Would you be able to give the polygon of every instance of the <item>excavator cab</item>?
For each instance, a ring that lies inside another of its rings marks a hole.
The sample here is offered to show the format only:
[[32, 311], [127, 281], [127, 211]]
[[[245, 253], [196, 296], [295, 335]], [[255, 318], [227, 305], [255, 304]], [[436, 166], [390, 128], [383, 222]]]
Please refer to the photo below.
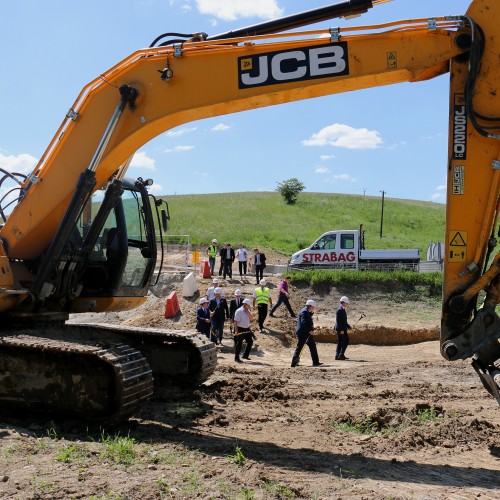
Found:
[[87, 203], [81, 214], [76, 228], [82, 243], [77, 252], [84, 263], [78, 273], [78, 285], [72, 307], [72, 312], [82, 312], [82, 310], [100, 310], [98, 303], [104, 304], [117, 303], [113, 298], [145, 298], [156, 265], [157, 257], [156, 226], [160, 233], [159, 247], [163, 250], [161, 218], [156, 210], [156, 225], [152, 207], [156, 208], [164, 202], [155, 200], [147, 191], [147, 183], [139, 179], [135, 181], [126, 180], [118, 181], [119, 190], [116, 185], [104, 192], [98, 190]]

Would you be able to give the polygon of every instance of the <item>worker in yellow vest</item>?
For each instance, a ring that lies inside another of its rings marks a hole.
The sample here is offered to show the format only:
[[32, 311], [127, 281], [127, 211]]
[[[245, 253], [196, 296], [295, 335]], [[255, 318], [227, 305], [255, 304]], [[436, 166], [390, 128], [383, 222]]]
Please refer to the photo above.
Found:
[[214, 269], [217, 255], [218, 251], [218, 243], [216, 239], [213, 239], [211, 245], [206, 249], [206, 253], [208, 257], [209, 261], [209, 266], [211, 275], [215, 274], [214, 273]]
[[270, 289], [266, 285], [267, 283], [265, 279], [261, 279], [259, 283], [259, 287], [256, 288], [253, 295], [253, 308], [257, 303], [258, 315], [258, 321], [259, 329], [262, 333], [264, 326], [264, 322], [267, 316], [268, 312], [268, 307], [272, 307], [272, 301]]

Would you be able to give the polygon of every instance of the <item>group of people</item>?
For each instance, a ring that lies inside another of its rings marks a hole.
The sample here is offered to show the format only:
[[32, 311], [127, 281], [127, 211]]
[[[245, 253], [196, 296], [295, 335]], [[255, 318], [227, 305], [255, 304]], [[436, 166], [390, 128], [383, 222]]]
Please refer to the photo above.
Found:
[[[233, 273], [233, 264], [237, 259], [238, 265], [238, 269], [241, 280], [247, 279], [247, 273], [251, 273], [252, 263], [250, 255], [247, 249], [240, 243], [235, 251], [231, 244], [227, 242], [223, 245], [219, 247], [217, 239], [213, 239], [210, 245], [207, 247], [205, 252], [208, 257], [211, 276], [215, 274], [215, 266], [218, 255], [220, 259], [218, 274], [224, 278], [232, 279]], [[263, 273], [266, 266], [266, 257], [264, 253], [260, 252], [259, 247], [254, 247], [253, 266], [257, 285], [263, 277]]]
[[250, 298], [243, 299], [241, 290], [237, 289], [234, 293], [234, 297], [228, 306], [227, 301], [222, 295], [222, 289], [218, 286], [218, 279], [214, 278], [212, 286], [207, 291], [207, 295], [214, 298], [202, 297], [199, 302], [200, 305], [196, 313], [196, 328], [200, 333], [204, 334], [209, 338], [217, 345], [222, 345], [224, 327], [226, 320], [231, 320], [231, 329], [235, 344], [235, 361], [242, 362], [240, 355], [244, 340], [247, 344], [242, 358], [248, 360], [255, 336], [251, 330], [250, 325], [253, 320], [250, 308], [254, 304]]
[[[324, 364], [320, 362], [315, 340], [313, 336], [314, 329], [313, 316], [316, 303], [314, 300], [307, 300], [306, 305], [300, 310], [295, 331], [298, 342], [292, 358], [291, 367], [296, 367], [299, 363], [303, 348], [307, 345], [311, 355], [313, 366], [320, 366]], [[347, 296], [340, 297], [340, 304], [336, 312], [336, 321], [334, 328], [337, 333], [337, 345], [335, 359], [341, 361], [349, 359], [344, 355], [349, 344], [349, 339], [348, 330], [352, 328], [347, 321], [347, 309], [351, 303]]]
[[[196, 330], [210, 338], [217, 346], [222, 344], [225, 321], [230, 321], [235, 347], [235, 362], [242, 363], [240, 356], [244, 341], [246, 345], [242, 358], [249, 360], [253, 342], [256, 338], [250, 327], [253, 318], [251, 309], [257, 307], [257, 321], [260, 332], [264, 331], [264, 323], [268, 314], [268, 308], [271, 307], [270, 316], [274, 318], [274, 313], [281, 304], [285, 304], [291, 317], [297, 317], [295, 332], [297, 339], [297, 345], [292, 358], [291, 367], [298, 366], [303, 348], [307, 345], [310, 351], [313, 366], [321, 366], [314, 336], [314, 326], [313, 317], [316, 303], [313, 299], [308, 300], [296, 316], [289, 302], [289, 284], [292, 277], [286, 276], [280, 283], [278, 289], [279, 295], [276, 305], [272, 306], [271, 292], [265, 279], [261, 278], [258, 285], [253, 294], [253, 301], [249, 298], [242, 298], [242, 293], [240, 289], [235, 290], [233, 299], [228, 304], [217, 278], [213, 278], [212, 285], [208, 289], [205, 297], [200, 299], [196, 315]], [[340, 298], [340, 304], [336, 312], [336, 321], [334, 328], [337, 333], [337, 346], [335, 360], [341, 361], [346, 360], [345, 353], [349, 343], [348, 330], [351, 328], [347, 320], [347, 312], [350, 302], [346, 295]]]

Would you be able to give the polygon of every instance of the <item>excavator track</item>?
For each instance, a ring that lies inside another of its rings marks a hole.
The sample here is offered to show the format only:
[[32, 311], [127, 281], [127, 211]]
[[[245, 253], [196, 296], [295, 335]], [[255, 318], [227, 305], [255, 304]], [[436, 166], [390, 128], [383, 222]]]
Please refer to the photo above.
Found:
[[47, 325], [34, 329], [21, 329], [0, 337], [0, 404], [4, 409], [38, 411], [46, 413], [66, 415], [111, 423], [126, 419], [141, 409], [153, 393], [153, 387], [171, 386], [172, 380], [180, 385], [191, 385], [203, 382], [214, 372], [217, 362], [215, 345], [205, 337], [193, 332], [99, 324], [68, 324], [63, 326]]
[[217, 365], [217, 354], [215, 345], [207, 338], [194, 331], [184, 331], [136, 327], [121, 325], [82, 323], [80, 324], [68, 324], [64, 327], [65, 335], [75, 338], [84, 338], [90, 340], [117, 343], [123, 342], [139, 350], [147, 360], [152, 369], [156, 385], [161, 383], [160, 379], [166, 378], [170, 380], [174, 378], [176, 382], [185, 385], [192, 385], [202, 383], [214, 372]]
[[87, 343], [64, 341], [44, 337], [21, 334], [10, 336], [0, 337], [0, 399], [2, 408], [12, 414], [27, 411], [71, 416], [111, 423], [126, 419], [140, 409], [153, 393], [153, 381], [152, 372], [146, 360], [141, 353], [127, 345], [121, 344], [104, 346]]

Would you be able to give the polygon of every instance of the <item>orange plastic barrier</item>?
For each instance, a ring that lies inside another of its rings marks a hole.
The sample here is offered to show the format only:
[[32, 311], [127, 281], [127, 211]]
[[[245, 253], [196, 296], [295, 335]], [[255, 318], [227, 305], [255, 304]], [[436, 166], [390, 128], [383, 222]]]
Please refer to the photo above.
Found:
[[174, 291], [167, 296], [166, 303], [165, 314], [165, 318], [171, 318], [175, 317], [179, 312], [180, 314], [180, 308], [176, 292]]
[[210, 278], [211, 276], [210, 268], [209, 266], [209, 262], [205, 260], [204, 260], [200, 262], [199, 273], [200, 277], [205, 278]]

